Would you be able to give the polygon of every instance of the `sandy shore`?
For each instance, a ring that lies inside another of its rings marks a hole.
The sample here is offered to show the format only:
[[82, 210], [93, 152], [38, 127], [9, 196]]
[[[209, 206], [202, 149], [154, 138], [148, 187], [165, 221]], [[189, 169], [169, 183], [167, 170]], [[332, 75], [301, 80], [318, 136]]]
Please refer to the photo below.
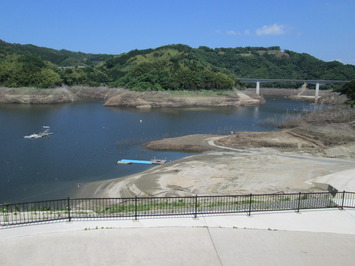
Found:
[[[199, 135], [194, 135], [181, 138], [176, 138], [176, 142], [182, 142], [187, 146], [189, 138], [196, 145], [210, 146], [211, 151], [152, 168], [147, 171], [128, 177], [105, 181], [86, 184], [77, 194], [81, 197], [118, 197], [145, 196], [168, 196], [203, 195], [216, 195], [258, 193], [275, 193], [307, 191], [318, 191], [327, 188], [324, 183], [332, 185], [339, 190], [355, 191], [355, 161], [352, 156], [355, 152], [355, 145], [349, 145], [342, 147], [332, 148], [334, 157], [334, 150], [338, 151], [337, 158], [326, 158], [326, 154], [314, 150], [308, 151], [301, 149], [283, 150], [272, 148], [238, 148], [224, 147], [216, 144], [222, 137]], [[170, 144], [174, 142], [173, 138], [169, 140]], [[129, 165], [122, 165], [121, 167], [129, 167]]]

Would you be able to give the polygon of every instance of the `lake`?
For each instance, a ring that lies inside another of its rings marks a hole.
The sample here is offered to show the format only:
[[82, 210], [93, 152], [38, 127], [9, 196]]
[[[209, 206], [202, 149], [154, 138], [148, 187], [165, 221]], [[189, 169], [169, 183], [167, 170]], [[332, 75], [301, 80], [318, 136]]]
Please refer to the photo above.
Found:
[[[153, 158], [165, 159], [170, 162], [192, 154], [173, 152], [157, 152], [144, 148], [143, 143], [153, 140], [190, 134], [228, 134], [239, 131], [270, 131], [276, 129], [264, 121], [281, 119], [286, 115], [294, 115], [312, 110], [315, 106], [305, 102], [299, 102], [281, 98], [267, 98], [267, 103], [260, 106], [229, 108], [176, 108], [145, 110], [114, 108], [108, 108], [99, 103], [80, 103], [56, 105], [0, 105], [0, 202], [17, 202], [42, 200], [62, 198], [73, 196], [78, 187], [87, 182], [97, 181], [126, 176], [148, 169], [150, 165], [117, 165], [116, 162], [121, 159], [130, 159], [149, 160]], [[45, 125], [50, 126], [55, 135], [38, 139], [24, 139], [23, 136], [40, 132]]]

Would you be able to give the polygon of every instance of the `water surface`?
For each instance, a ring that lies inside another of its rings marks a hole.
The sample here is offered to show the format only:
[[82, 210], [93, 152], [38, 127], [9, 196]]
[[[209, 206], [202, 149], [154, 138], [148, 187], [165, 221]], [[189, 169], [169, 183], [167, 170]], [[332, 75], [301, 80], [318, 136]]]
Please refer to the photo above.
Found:
[[[101, 103], [82, 103], [55, 105], [0, 105], [0, 202], [15, 202], [61, 198], [72, 196], [83, 183], [121, 177], [136, 173], [147, 169], [152, 166], [142, 165], [117, 165], [116, 162], [121, 159], [128, 159], [149, 160], [153, 158], [172, 160], [176, 160], [192, 154], [173, 152], [157, 152], [144, 148], [143, 143], [157, 139], [193, 134], [228, 134], [239, 131], [270, 131], [276, 128], [262, 122], [269, 119], [276, 120], [286, 115], [293, 115], [310, 110], [314, 107], [308, 103], [292, 101], [282, 98], [269, 98], [267, 103], [261, 106], [230, 108], [172, 108], [168, 109], [144, 110], [112, 108], [103, 107]], [[49, 137], [38, 139], [24, 139], [23, 136], [39, 132], [44, 125], [48, 125], [55, 134]]]

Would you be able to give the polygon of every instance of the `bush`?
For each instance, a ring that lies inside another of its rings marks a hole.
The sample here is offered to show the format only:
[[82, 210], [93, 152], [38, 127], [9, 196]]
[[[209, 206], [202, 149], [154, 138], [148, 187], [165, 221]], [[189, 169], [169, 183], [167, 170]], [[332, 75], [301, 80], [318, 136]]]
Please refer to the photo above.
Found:
[[352, 106], [354, 106], [355, 104], [355, 80], [352, 80], [352, 81], [344, 85], [341, 90], [341, 93], [346, 94], [349, 100], [346, 102]]

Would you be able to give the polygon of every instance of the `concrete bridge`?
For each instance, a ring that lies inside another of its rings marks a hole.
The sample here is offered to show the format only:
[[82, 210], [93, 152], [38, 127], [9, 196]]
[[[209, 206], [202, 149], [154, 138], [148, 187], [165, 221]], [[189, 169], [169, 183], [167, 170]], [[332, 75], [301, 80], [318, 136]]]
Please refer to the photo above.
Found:
[[244, 78], [239, 78], [236, 80], [240, 81], [249, 82], [255, 82], [256, 84], [256, 94], [260, 96], [260, 85], [263, 81], [263, 83], [278, 82], [296, 82], [301, 83], [314, 84], [316, 85], [315, 96], [315, 101], [317, 101], [319, 97], [319, 89], [320, 85], [328, 84], [332, 84], [347, 83], [351, 81], [337, 80], [312, 80], [292, 79], [264, 79]]

